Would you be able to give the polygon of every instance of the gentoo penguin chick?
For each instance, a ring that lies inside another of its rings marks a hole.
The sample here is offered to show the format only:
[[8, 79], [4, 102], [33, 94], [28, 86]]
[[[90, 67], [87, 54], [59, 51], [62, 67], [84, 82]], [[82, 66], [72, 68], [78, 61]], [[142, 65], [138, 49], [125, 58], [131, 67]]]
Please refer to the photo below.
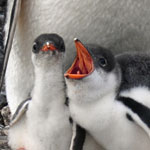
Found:
[[[65, 104], [65, 90], [64, 86], [63, 67], [63, 58], [65, 50], [64, 40], [59, 35], [55, 34], [43, 34], [35, 39], [32, 52], [32, 59], [34, 67], [35, 77], [34, 87], [32, 97], [32, 99], [29, 104], [28, 109], [25, 115], [25, 120], [27, 128], [28, 135], [27, 136], [28, 140], [24, 141], [25, 145], [18, 147], [13, 148], [15, 149], [24, 147], [27, 150], [48, 150], [52, 149], [57, 150], [65, 150], [69, 149], [71, 138], [71, 126], [69, 120], [69, 114], [67, 106]], [[21, 137], [21, 133], [19, 138], [14, 136], [16, 140]], [[18, 121], [14, 126], [17, 126]]]
[[63, 73], [63, 58], [65, 50], [64, 40], [59, 36], [55, 34], [43, 34], [38, 37], [35, 41], [33, 47], [33, 52], [32, 59], [34, 67], [35, 76], [35, 80], [32, 99], [27, 114], [27, 122], [29, 135], [31, 142], [27, 146], [29, 150], [48, 150], [52, 149], [57, 150], [65, 150], [69, 149], [71, 137], [71, 126], [69, 120], [69, 116], [68, 109], [65, 104], [66, 97], [65, 93]]
[[143, 149], [145, 150], [149, 150], [150, 146], [150, 141], [148, 136], [144, 130], [135, 123], [132, 122], [126, 117], [127, 111], [126, 105], [116, 100], [117, 93], [119, 92], [119, 88], [121, 83], [121, 70], [119, 66], [111, 52], [98, 46], [94, 45], [88, 45], [84, 46], [80, 41], [76, 39], [75, 42], [77, 50], [77, 56], [71, 67], [67, 71], [65, 74], [66, 79], [67, 89], [68, 96], [70, 100], [69, 105], [71, 115], [74, 120], [94, 137], [98, 143], [108, 150], [139, 150]]

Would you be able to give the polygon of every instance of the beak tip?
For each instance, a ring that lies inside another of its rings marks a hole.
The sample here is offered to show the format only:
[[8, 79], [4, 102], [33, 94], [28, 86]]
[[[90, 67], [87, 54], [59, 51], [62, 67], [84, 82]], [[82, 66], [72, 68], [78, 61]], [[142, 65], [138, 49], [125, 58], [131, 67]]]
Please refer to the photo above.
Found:
[[65, 72], [64, 77], [66, 77], [67, 79], [68, 76]]
[[75, 43], [76, 41], [80, 41], [79, 40], [78, 38], [74, 38]]

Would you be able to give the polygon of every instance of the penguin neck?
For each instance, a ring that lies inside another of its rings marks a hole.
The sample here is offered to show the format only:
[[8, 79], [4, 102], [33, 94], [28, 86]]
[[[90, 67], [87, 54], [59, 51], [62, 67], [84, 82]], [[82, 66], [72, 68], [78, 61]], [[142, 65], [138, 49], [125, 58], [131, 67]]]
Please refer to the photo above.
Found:
[[60, 104], [64, 103], [65, 98], [64, 85], [63, 73], [62, 66], [62, 62], [58, 61], [57, 63], [50, 65], [44, 65], [41, 67], [36, 66], [35, 69], [35, 83], [33, 93], [33, 99], [34, 103], [39, 104], [41, 108], [43, 104], [44, 107], [45, 107], [44, 105], [51, 105], [52, 102], [54, 106], [55, 102], [57, 105]]
[[109, 85], [107, 85], [107, 82], [102, 79], [97, 78], [97, 73], [95, 71], [91, 76], [91, 77], [83, 79], [84, 80], [74, 81], [70, 80], [66, 80], [67, 86], [67, 90], [68, 96], [71, 100], [70, 101], [71, 104], [72, 102], [80, 105], [81, 104], [83, 103], [84, 105], [87, 104], [96, 103], [99, 101], [101, 101], [106, 98], [110, 96], [113, 97], [115, 97], [117, 88], [118, 86], [116, 85], [120, 82], [116, 80], [116, 76], [114, 74], [110, 74], [109, 81], [108, 80]]

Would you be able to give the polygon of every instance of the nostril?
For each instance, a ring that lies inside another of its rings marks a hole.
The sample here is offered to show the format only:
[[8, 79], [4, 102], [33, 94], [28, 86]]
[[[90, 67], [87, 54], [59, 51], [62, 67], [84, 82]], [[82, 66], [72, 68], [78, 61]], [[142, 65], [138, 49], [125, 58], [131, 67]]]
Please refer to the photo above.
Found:
[[56, 49], [57, 48], [53, 45], [55, 44], [51, 44], [47, 42], [46, 45], [45, 43], [41, 49], [41, 51], [55, 51]]

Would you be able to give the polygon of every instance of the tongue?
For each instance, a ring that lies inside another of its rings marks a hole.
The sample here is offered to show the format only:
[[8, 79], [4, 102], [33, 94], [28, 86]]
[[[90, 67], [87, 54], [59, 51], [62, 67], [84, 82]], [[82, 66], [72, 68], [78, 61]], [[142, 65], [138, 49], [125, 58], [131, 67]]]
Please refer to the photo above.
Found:
[[76, 40], [75, 43], [77, 51], [77, 57], [78, 61], [77, 62], [77, 66], [79, 70], [78, 69], [77, 75], [79, 71], [80, 74], [88, 74], [88, 72], [90, 72], [92, 66], [91, 65], [91, 57], [86, 49], [80, 41]]
[[80, 79], [85, 77], [92, 72], [93, 72], [94, 68], [93, 61], [89, 53], [85, 47], [80, 41], [76, 39], [75, 42], [77, 53], [77, 55], [72, 65], [65, 74], [64, 76], [72, 79]]

